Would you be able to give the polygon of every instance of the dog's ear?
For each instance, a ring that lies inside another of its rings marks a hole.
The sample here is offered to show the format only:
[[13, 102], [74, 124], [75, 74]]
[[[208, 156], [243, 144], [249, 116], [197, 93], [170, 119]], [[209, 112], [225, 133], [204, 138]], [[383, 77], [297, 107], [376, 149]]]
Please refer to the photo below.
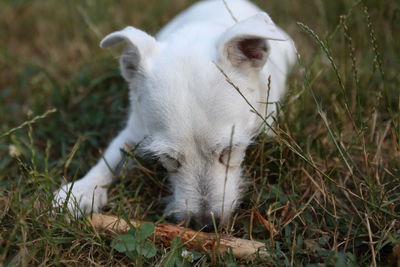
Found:
[[100, 47], [104, 48], [108, 48], [119, 44], [124, 42], [126, 45], [120, 58], [120, 65], [122, 76], [128, 81], [132, 80], [138, 72], [141, 68], [145, 66], [147, 60], [153, 55], [157, 48], [157, 42], [155, 38], [140, 30], [129, 26], [120, 31], [114, 32], [106, 36], [100, 43]]
[[218, 42], [219, 56], [219, 60], [225, 61], [227, 60], [235, 67], [243, 69], [243, 70], [250, 69], [260, 70], [266, 62], [270, 49], [267, 40], [282, 41], [287, 40], [287, 37], [275, 25], [268, 15], [264, 12], [261, 12], [245, 20], [238, 22], [226, 31], [220, 38]]

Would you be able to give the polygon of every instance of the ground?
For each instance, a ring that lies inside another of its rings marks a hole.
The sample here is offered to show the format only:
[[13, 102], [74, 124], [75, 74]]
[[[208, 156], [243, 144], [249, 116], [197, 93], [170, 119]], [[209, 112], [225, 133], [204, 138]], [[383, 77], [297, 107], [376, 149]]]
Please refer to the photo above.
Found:
[[[400, 38], [400, 5], [398, 1], [350, 0], [326, 1], [261, 1], [257, 3], [270, 13], [271, 17], [294, 38], [300, 55], [297, 66], [288, 79], [288, 94], [281, 104], [280, 114], [276, 119], [276, 137], [259, 136], [248, 150], [245, 162], [245, 173], [250, 185], [238, 212], [231, 233], [238, 237], [254, 239], [265, 242], [271, 258], [258, 258], [248, 261], [233, 259], [231, 255], [211, 256], [204, 254], [192, 264], [199, 266], [215, 265], [288, 266], [400, 266], [400, 110]], [[183, 266], [188, 264], [180, 253], [179, 241], [173, 249], [158, 247], [155, 255], [119, 250], [115, 243], [122, 238], [93, 230], [86, 220], [65, 221], [65, 215], [51, 210], [52, 192], [64, 182], [78, 179], [95, 163], [111, 138], [123, 127], [128, 103], [127, 88], [118, 71], [116, 58], [119, 50], [101, 50], [97, 44], [105, 34], [131, 24], [154, 34], [164, 24], [193, 1], [178, 0], [56, 1], [2, 0], [0, 7], [0, 266], [95, 265], [172, 265], [181, 261]], [[162, 221], [162, 198], [169, 193], [163, 168], [151, 158], [135, 158], [140, 167], [120, 175], [117, 183], [110, 188], [109, 203], [103, 212], [155, 222]]]

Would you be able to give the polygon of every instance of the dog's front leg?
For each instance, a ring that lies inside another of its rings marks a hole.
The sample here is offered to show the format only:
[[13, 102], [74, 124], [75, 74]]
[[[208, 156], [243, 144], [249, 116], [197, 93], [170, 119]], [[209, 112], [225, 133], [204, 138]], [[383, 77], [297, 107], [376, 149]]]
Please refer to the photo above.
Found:
[[55, 192], [54, 202], [53, 205], [57, 207], [62, 207], [67, 202], [68, 209], [77, 217], [92, 212], [98, 212], [107, 202], [107, 186], [112, 183], [114, 170], [118, 167], [122, 159], [122, 155], [121, 150], [127, 145], [131, 144], [135, 141], [130, 131], [130, 127], [126, 127], [110, 144], [106, 150], [103, 157], [98, 162], [85, 176], [78, 181], [66, 184], [62, 188]]

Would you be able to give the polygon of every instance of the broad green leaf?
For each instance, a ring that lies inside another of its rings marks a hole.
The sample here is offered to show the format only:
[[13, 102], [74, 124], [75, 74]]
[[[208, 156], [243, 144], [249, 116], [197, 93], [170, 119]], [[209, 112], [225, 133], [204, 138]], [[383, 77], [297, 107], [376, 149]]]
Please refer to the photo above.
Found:
[[175, 253], [174, 254], [170, 254], [163, 262], [162, 266], [167, 267], [174, 267], [176, 266], [175, 262], [176, 258], [177, 257]]
[[133, 235], [129, 234], [123, 234], [125, 235], [120, 235], [115, 238], [111, 243], [111, 247], [121, 253], [129, 251], [133, 251], [136, 249], [137, 243]]
[[184, 263], [180, 254], [174, 254], [174, 264], [173, 266], [179, 267], [184, 266]]
[[138, 253], [139, 253], [145, 257], [147, 258], [151, 258], [155, 256], [157, 252], [156, 246], [153, 243], [149, 242], [144, 242], [143, 246], [142, 247], [138, 247], [136, 248]]
[[183, 266], [182, 256], [181, 258], [181, 256], [183, 243], [179, 237], [174, 237], [171, 242], [171, 250], [169, 255], [163, 262], [163, 266], [168, 267]]
[[171, 249], [175, 249], [179, 248], [183, 246], [183, 244], [182, 240], [178, 237], [174, 237], [172, 241], [171, 242]]
[[143, 241], [144, 240], [148, 237], [152, 235], [154, 232], [155, 228], [154, 224], [150, 223], [144, 223], [140, 225], [138, 229], [138, 237], [139, 241]]

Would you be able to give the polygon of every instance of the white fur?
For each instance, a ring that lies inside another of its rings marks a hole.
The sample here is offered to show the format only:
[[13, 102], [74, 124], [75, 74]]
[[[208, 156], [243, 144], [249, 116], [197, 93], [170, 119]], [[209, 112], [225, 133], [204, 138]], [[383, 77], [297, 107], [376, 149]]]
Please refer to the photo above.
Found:
[[[127, 145], [141, 142], [140, 151], [159, 156], [162, 163], [170, 172], [169, 176], [172, 192], [166, 210], [178, 219], [193, 217], [199, 227], [210, 222], [210, 211], [223, 222], [232, 213], [239, 203], [244, 182], [241, 173], [241, 163], [246, 149], [253, 137], [258, 134], [262, 121], [251, 109], [240, 94], [229, 84], [217, 66], [228, 76], [260, 114], [265, 114], [268, 77], [271, 76], [271, 88], [268, 102], [277, 102], [284, 93], [286, 76], [295, 59], [295, 49], [289, 36], [276, 26], [268, 15], [246, 0], [230, 0], [226, 1], [235, 18], [240, 22], [236, 23], [221, 0], [209, 0], [199, 2], [179, 15], [159, 32], [156, 39], [132, 26], [106, 36], [101, 43], [101, 47], [110, 47], [124, 42], [126, 47], [120, 59], [121, 73], [130, 85], [131, 112], [125, 129], [112, 141], [101, 160], [80, 180], [74, 184], [68, 206], [76, 214], [78, 204], [82, 212], [99, 211], [107, 200], [107, 189], [103, 188], [112, 182], [112, 171], [108, 168], [115, 169], [121, 160], [120, 149]], [[64, 203], [68, 192], [72, 185], [68, 183], [55, 193], [55, 204]], [[269, 113], [274, 113], [276, 105], [270, 104], [267, 109]], [[270, 115], [267, 123], [273, 123]]]

